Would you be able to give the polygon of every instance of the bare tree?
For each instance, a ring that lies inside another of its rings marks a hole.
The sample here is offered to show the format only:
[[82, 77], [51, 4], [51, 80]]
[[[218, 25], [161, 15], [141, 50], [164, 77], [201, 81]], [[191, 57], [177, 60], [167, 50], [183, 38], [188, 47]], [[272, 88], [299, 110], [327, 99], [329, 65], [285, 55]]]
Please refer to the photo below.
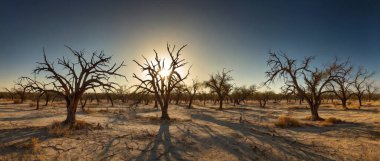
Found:
[[342, 66], [338, 72], [337, 70], [338, 77], [334, 78], [328, 85], [329, 90], [333, 92], [337, 98], [338, 98], [341, 100], [342, 106], [344, 109], [347, 109], [347, 102], [353, 94], [350, 88], [353, 84], [354, 83], [351, 78], [351, 74], [353, 69], [353, 66], [349, 64], [348, 60], [342, 64]]
[[294, 91], [294, 87], [293, 89], [291, 85], [289, 86], [285, 85], [281, 87], [281, 92], [282, 94], [285, 98], [287, 103], [289, 103], [289, 99], [290, 100], [292, 96], [296, 95], [296, 91]]
[[7, 93], [12, 100], [14, 100], [16, 96], [15, 97], [16, 94], [14, 90], [13, 91], [13, 87], [12, 89], [4, 88], [7, 92]]
[[128, 92], [128, 88], [125, 86], [118, 86], [120, 87], [116, 89], [116, 93], [118, 97], [121, 101], [122, 103], [126, 103], [127, 101]]
[[[24, 84], [23, 86], [29, 90], [29, 91], [34, 93], [37, 94], [36, 99], [36, 110], [39, 110], [39, 104], [40, 100], [43, 95], [47, 95], [47, 92], [46, 87], [49, 85], [35, 80], [28, 77], [21, 77], [20, 80], [20, 82], [24, 82]], [[46, 102], [45, 104], [47, 104]]]
[[266, 105], [270, 98], [274, 96], [276, 94], [272, 91], [267, 91], [263, 92], [256, 92], [254, 95], [254, 99], [258, 101], [259, 101], [259, 106], [262, 107], [266, 107]]
[[369, 102], [372, 101], [373, 97], [373, 95], [377, 92], [378, 92], [379, 89], [380, 88], [374, 85], [375, 82], [373, 80], [372, 82], [366, 83], [366, 91], [368, 96], [368, 100]]
[[179, 103], [182, 97], [183, 93], [186, 89], [186, 88], [185, 84], [181, 83], [179, 84], [177, 84], [179, 85], [175, 87], [172, 94], [173, 94], [174, 97], [175, 95], [175, 104], [178, 105], [179, 105]]
[[354, 79], [353, 83], [355, 91], [354, 93], [357, 97], [359, 102], [359, 110], [362, 105], [362, 100], [366, 89], [365, 85], [368, 81], [374, 74], [374, 72], [370, 72], [367, 70], [362, 66], [360, 66], [357, 71], [354, 77]]
[[240, 105], [242, 101], [243, 102], [256, 91], [256, 87], [255, 85], [251, 85], [251, 86], [247, 88], [246, 86], [236, 87], [232, 93], [231, 96], [233, 100], [234, 104], [235, 106], [235, 104]]
[[26, 95], [26, 93], [30, 92], [30, 85], [23, 79], [18, 79], [15, 83], [15, 87], [13, 89], [18, 96], [19, 94], [20, 99], [20, 103], [24, 103]]
[[192, 103], [196, 94], [197, 94], [199, 87], [200, 89], [201, 83], [197, 80], [194, 79], [192, 80], [192, 84], [193, 85], [189, 86], [185, 89], [189, 96], [189, 103], [188, 108], [192, 108]]
[[323, 69], [315, 68], [310, 67], [310, 63], [315, 57], [306, 57], [301, 64], [297, 64], [295, 59], [291, 59], [285, 54], [281, 54], [270, 52], [269, 57], [267, 64], [270, 68], [266, 73], [268, 80], [263, 84], [267, 85], [273, 82], [278, 78], [283, 79], [287, 85], [297, 91], [297, 95], [302, 96], [308, 103], [311, 110], [311, 120], [323, 120], [319, 117], [318, 110], [322, 99], [322, 95], [327, 92], [329, 92], [325, 90], [327, 84], [337, 77], [336, 73], [339, 69], [341, 65], [337, 64], [337, 59], [333, 63]]
[[[167, 51], [169, 54], [171, 61], [168, 68], [166, 68], [165, 58], [162, 60], [158, 55], [158, 54], [154, 49], [155, 56], [154, 60], [149, 61], [143, 56], [145, 62], [142, 64], [134, 60], [134, 61], [142, 70], [142, 71], [147, 73], [145, 78], [139, 78], [134, 72], [133, 77], [137, 79], [140, 83], [139, 85], [135, 85], [136, 91], [141, 90], [149, 92], [154, 94], [155, 98], [159, 105], [161, 109], [162, 114], [161, 119], [164, 120], [169, 120], [170, 118], [168, 114], [168, 110], [169, 102], [171, 98], [171, 94], [174, 89], [182, 82], [187, 78], [190, 72], [191, 67], [187, 69], [187, 73], [183, 76], [180, 74], [179, 70], [187, 64], [188, 64], [184, 59], [180, 58], [181, 52], [187, 45], [184, 45], [175, 52], [176, 46], [171, 47], [168, 43], [167, 45]], [[167, 69], [169, 74], [165, 75], [161, 72]]]
[[217, 94], [219, 103], [219, 109], [222, 110], [223, 106], [223, 102], [224, 100], [229, 94], [233, 88], [233, 86], [230, 82], [234, 79], [228, 74], [232, 71], [231, 70], [227, 71], [226, 72], [224, 68], [223, 71], [221, 73], [219, 72], [215, 74], [210, 75], [210, 79], [209, 80], [205, 82], [205, 86], [209, 88], [211, 91], [211, 93], [213, 93]]
[[67, 46], [66, 46], [73, 54], [74, 58], [73, 61], [64, 57], [57, 59], [57, 64], [63, 67], [63, 71], [59, 71], [54, 65], [55, 64], [48, 61], [44, 50], [43, 49], [44, 57], [43, 62], [38, 62], [39, 66], [34, 71], [35, 74], [46, 73], [46, 79], [50, 81], [51, 86], [44, 91], [51, 92], [63, 97], [66, 101], [67, 115], [63, 124], [71, 125], [75, 123], [76, 119], [75, 118], [78, 104], [82, 96], [87, 90], [96, 88], [111, 89], [115, 88], [116, 83], [111, 81], [110, 80], [111, 76], [115, 76], [126, 77], [116, 72], [124, 66], [124, 62], [119, 65], [115, 64], [112, 65], [110, 61], [112, 57], [107, 57], [102, 50], [99, 54], [94, 52], [89, 60], [87, 59], [83, 51], [77, 51]]

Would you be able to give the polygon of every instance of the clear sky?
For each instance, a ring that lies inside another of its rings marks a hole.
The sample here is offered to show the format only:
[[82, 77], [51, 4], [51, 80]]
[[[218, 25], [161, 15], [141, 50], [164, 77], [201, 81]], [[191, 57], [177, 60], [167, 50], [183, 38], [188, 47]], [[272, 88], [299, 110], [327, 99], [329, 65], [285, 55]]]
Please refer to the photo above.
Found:
[[[316, 56], [315, 64], [325, 64], [330, 61], [336, 56], [343, 58], [350, 57], [354, 65], [364, 65], [370, 70], [380, 72], [380, 1], [376, 0], [282, 0], [212, 1], [200, 0], [192, 1], [188, 0], [114, 1], [84, 1], [80, 0], [66, 1], [23, 1], [15, 0], [9, 1], [1, 0], [0, 5], [0, 88], [10, 86], [14, 80], [21, 76], [29, 75], [36, 66], [36, 62], [42, 59], [42, 48], [46, 48], [48, 59], [53, 60], [59, 57], [68, 56], [69, 52], [64, 45], [89, 52], [96, 50], [104, 50], [106, 54], [114, 56], [116, 62], [126, 61], [127, 67], [122, 71], [127, 77], [130, 82], [124, 84], [130, 85], [135, 83], [131, 76], [133, 72], [140, 72], [132, 60], [141, 60], [141, 55], [152, 56], [152, 50], [156, 49], [163, 54], [167, 42], [178, 45], [189, 44], [184, 50], [183, 56], [193, 65], [191, 76], [205, 81], [209, 74], [225, 68], [233, 70], [232, 74], [237, 85], [259, 84], [265, 80], [264, 73], [267, 68], [266, 63], [267, 56], [269, 50], [281, 50], [293, 57], [301, 59], [305, 56]], [[380, 80], [379, 73], [374, 78]]]

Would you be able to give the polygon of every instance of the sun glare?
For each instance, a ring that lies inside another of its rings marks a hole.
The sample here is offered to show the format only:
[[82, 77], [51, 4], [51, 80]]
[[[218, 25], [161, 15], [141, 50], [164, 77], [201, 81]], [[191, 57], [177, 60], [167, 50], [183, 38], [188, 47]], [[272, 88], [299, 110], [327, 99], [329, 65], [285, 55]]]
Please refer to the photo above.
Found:
[[170, 73], [170, 71], [166, 69], [162, 69], [160, 72], [160, 75], [164, 77], [168, 76]]

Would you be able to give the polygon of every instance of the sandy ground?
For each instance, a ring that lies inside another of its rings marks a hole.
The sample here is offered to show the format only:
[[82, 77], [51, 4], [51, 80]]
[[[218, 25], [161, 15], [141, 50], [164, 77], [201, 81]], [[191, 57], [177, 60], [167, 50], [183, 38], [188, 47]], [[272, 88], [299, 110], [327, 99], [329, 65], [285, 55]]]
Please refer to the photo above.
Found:
[[[310, 114], [305, 105], [270, 104], [265, 108], [261, 108], [254, 105], [228, 106], [225, 110], [221, 111], [208, 107], [196, 106], [192, 109], [187, 109], [183, 106], [172, 105], [169, 110], [169, 114], [174, 120], [169, 122], [159, 122], [160, 111], [153, 109], [151, 105], [138, 107], [136, 111], [122, 107], [116, 108], [110, 108], [108, 112], [94, 112], [100, 109], [95, 107], [91, 113], [78, 112], [77, 119], [85, 121], [94, 125], [100, 125], [104, 129], [89, 129], [77, 130], [66, 136], [57, 137], [49, 133], [48, 129], [54, 121], [62, 121], [65, 117], [65, 109], [58, 107], [44, 107], [38, 111], [26, 104], [18, 105], [7, 103], [0, 103], [0, 160], [216, 160], [220, 161], [249, 160], [380, 160], [380, 106], [364, 107], [360, 110], [353, 109], [345, 110], [334, 108], [329, 105], [323, 105], [320, 110], [320, 115], [325, 118], [336, 117], [347, 122], [327, 127], [321, 127], [318, 122], [312, 122], [303, 119]], [[301, 127], [283, 128], [275, 127], [273, 123], [279, 115], [287, 115], [301, 120], [305, 125]], [[38, 138], [38, 144], [34, 151], [24, 145], [29, 143], [31, 138]]]

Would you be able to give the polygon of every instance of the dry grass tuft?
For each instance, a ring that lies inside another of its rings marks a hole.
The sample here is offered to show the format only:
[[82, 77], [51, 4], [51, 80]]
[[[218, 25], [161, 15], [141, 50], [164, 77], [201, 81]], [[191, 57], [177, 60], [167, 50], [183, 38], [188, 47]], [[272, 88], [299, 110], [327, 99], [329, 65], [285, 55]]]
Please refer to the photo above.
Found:
[[69, 127], [63, 125], [62, 123], [58, 121], [54, 121], [52, 125], [48, 130], [48, 133], [55, 136], [59, 137], [66, 136], [69, 134]]
[[24, 149], [25, 148], [29, 150], [34, 153], [39, 151], [40, 147], [39, 141], [40, 142], [38, 138], [34, 137], [33, 137], [24, 145]]
[[75, 130], [90, 129], [92, 128], [92, 125], [82, 120], [76, 120], [76, 121], [70, 128], [70, 129]]
[[332, 126], [332, 125], [340, 123], [344, 123], [344, 121], [333, 117], [330, 117], [324, 120], [324, 121], [319, 124], [324, 127], [328, 126]]
[[291, 127], [298, 127], [302, 125], [299, 120], [296, 119], [288, 116], [279, 116], [277, 120], [274, 124], [275, 124], [275, 126], [284, 128]]
[[66, 136], [70, 134], [71, 134], [72, 130], [80, 130], [97, 129], [104, 129], [99, 125], [96, 127], [84, 121], [80, 120], [76, 120], [76, 122], [72, 125], [71, 126], [62, 124], [62, 122], [56, 121], [54, 121], [50, 128], [49, 126], [48, 133], [57, 137], [61, 137]]

